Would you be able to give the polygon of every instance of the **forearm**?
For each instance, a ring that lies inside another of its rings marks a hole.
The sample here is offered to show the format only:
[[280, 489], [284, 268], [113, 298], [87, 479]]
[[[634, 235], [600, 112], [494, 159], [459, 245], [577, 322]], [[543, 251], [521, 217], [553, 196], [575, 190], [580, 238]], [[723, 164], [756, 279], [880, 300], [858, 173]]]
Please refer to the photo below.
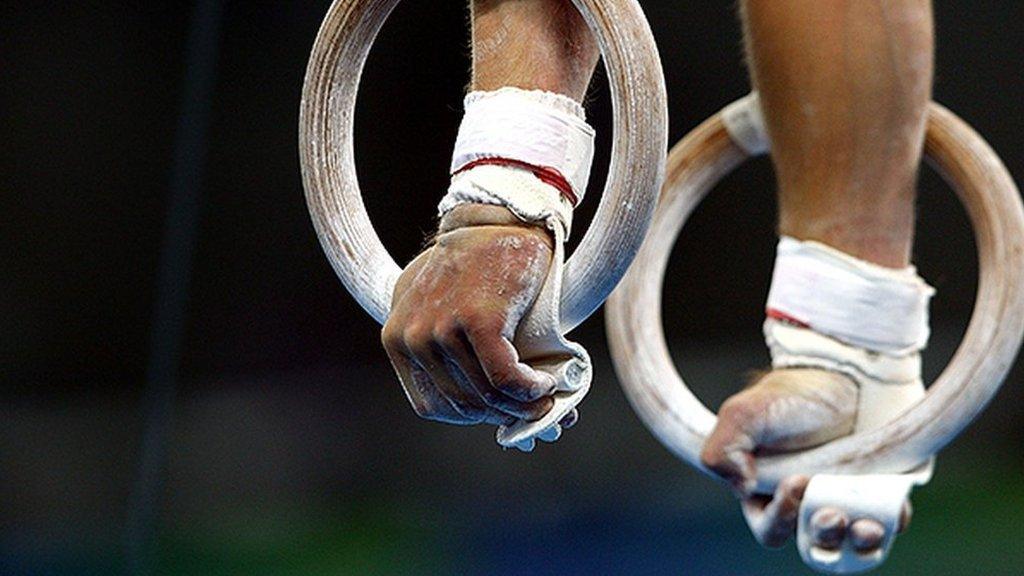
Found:
[[[471, 91], [494, 93], [504, 88], [556, 93], [578, 102], [582, 101], [599, 56], [596, 40], [571, 0], [470, 0], [473, 58]], [[468, 225], [524, 225], [522, 221], [503, 208], [481, 205], [462, 205], [444, 216], [440, 227], [442, 231]], [[501, 121], [476, 113], [468, 141], [487, 141], [489, 155], [502, 147], [497, 141], [509, 137], [510, 132], [494, 129]], [[519, 128], [538, 121], [536, 133], [516, 135], [543, 139], [550, 137], [550, 125], [561, 125], [562, 120], [553, 124], [545, 118], [526, 113], [517, 124]], [[552, 155], [528, 158], [504, 154], [502, 150], [497, 157], [532, 165], [539, 169], [561, 169]], [[506, 98], [498, 110], [508, 114], [508, 105], [531, 105], [532, 95], [522, 94], [510, 100]], [[558, 178], [564, 179], [564, 186], [570, 187], [579, 182], [570, 183], [572, 173], [559, 171]], [[554, 114], [568, 114], [575, 104], [560, 104]], [[580, 189], [566, 196], [575, 204], [585, 190]], [[545, 222], [535, 221], [534, 226], [545, 227]], [[553, 106], [545, 101], [543, 108]], [[467, 120], [470, 115], [467, 103]]]
[[494, 90], [507, 86], [560, 93], [582, 101], [599, 57], [599, 51], [596, 40], [583, 19], [570, 0], [471, 0], [473, 71], [472, 90]]
[[869, 1], [865, 0], [745, 0], [743, 7], [751, 72], [765, 111], [779, 184], [780, 230], [783, 235], [824, 242], [848, 253], [892, 268], [908, 265], [913, 232], [915, 187], [933, 75], [933, 27], [930, 0]]

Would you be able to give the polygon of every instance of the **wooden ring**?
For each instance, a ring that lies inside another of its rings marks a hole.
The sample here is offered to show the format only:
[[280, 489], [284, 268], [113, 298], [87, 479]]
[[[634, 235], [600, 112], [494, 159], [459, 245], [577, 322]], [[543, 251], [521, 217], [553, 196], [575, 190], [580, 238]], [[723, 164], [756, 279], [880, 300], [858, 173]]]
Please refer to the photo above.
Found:
[[[1024, 335], [1024, 212], [1018, 190], [1004, 165], [991, 148], [968, 124], [935, 102], [930, 107], [924, 155], [958, 195], [969, 216], [975, 233], [979, 262], [978, 290], [973, 315], [963, 341], [948, 366], [918, 404], [882, 428], [841, 438], [818, 447], [789, 454], [757, 458], [758, 492], [770, 494], [781, 479], [792, 475], [902, 473], [937, 453], [958, 435], [992, 399], [1012, 365]], [[606, 318], [612, 356], [620, 379], [630, 401], [646, 425], [672, 452], [701, 470], [700, 453], [705, 440], [716, 424], [716, 417], [689, 390], [673, 364], [665, 341], [660, 310], [662, 284], [671, 249], [688, 215], [717, 182], [751, 155], [738, 142], [751, 149], [741, 136], [734, 142], [720, 112], [695, 129], [669, 153], [667, 176], [651, 230], [625, 279], [608, 301]]]
[[[667, 107], [663, 74], [651, 31], [636, 0], [573, 0], [599, 41], [608, 72], [613, 106], [614, 136], [609, 174], [593, 224], [566, 265], [561, 302], [561, 324], [565, 332], [582, 322], [602, 303], [626, 271], [640, 245], [651, 218], [664, 174], [665, 152], [667, 148]], [[300, 156], [308, 206], [322, 245], [342, 283], [380, 324], [386, 322], [394, 286], [401, 271], [381, 243], [366, 212], [359, 189], [354, 162], [353, 132], [358, 84], [371, 45], [398, 0], [334, 0], [318, 34], [307, 69], [300, 112]]]

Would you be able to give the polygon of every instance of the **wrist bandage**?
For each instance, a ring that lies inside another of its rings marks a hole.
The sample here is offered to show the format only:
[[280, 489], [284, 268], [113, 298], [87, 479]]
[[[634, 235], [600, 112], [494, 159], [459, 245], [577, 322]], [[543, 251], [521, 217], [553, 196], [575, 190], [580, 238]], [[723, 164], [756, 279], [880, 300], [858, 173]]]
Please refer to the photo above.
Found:
[[594, 153], [594, 130], [587, 124], [582, 106], [569, 97], [544, 91], [530, 91], [510, 87], [491, 92], [472, 92], [465, 99], [465, 115], [458, 134], [451, 167], [452, 179], [448, 192], [439, 205], [440, 216], [462, 204], [488, 204], [506, 207], [524, 221], [562, 227], [565, 239], [571, 227], [572, 211], [585, 195]]
[[[926, 346], [929, 334], [927, 306], [934, 292], [911, 267], [900, 270], [887, 269], [853, 257], [822, 244], [783, 237], [779, 244], [772, 287], [769, 294], [764, 332], [774, 368], [816, 368], [844, 374], [859, 386], [855, 433], [884, 426], [920, 400], [926, 392], [921, 377], [920, 351]], [[798, 548], [805, 562], [816, 569], [841, 574], [872, 568], [884, 560], [896, 534], [903, 503], [914, 485], [924, 484], [931, 478], [931, 460], [904, 474], [880, 474], [857, 476], [817, 475], [810, 482], [801, 505], [797, 535]], [[826, 506], [841, 509], [854, 521], [859, 518], [872, 517], [887, 529], [881, 547], [871, 554], [859, 554], [847, 540], [839, 550], [827, 550], [814, 546], [810, 521], [816, 511]]]
[[929, 336], [928, 304], [935, 291], [917, 275], [915, 268], [889, 269], [858, 259], [820, 243], [784, 237], [779, 242], [772, 287], [769, 293], [767, 308], [769, 318], [783, 319], [805, 326], [816, 332], [856, 347], [901, 357], [925, 348]]
[[768, 299], [765, 338], [771, 352], [774, 368], [812, 367], [843, 373], [860, 386], [857, 432], [881, 426], [923, 396], [919, 351], [925, 347], [929, 336], [928, 304], [934, 292], [917, 274], [913, 267], [898, 270], [884, 268], [858, 259], [820, 243], [784, 237], [779, 242], [772, 287]]

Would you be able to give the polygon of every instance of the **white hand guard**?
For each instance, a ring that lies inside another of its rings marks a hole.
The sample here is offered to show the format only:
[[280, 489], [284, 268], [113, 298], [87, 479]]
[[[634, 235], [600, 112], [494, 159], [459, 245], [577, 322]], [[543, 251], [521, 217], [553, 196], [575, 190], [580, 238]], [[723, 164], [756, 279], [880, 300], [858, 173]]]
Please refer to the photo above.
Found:
[[[834, 573], [852, 573], [870, 569], [885, 561], [897, 533], [903, 505], [913, 485], [922, 485], [930, 481], [932, 465], [930, 461], [905, 474], [848, 476], [823, 474], [814, 476], [807, 488], [799, 511], [797, 545], [804, 562], [816, 570]], [[902, 357], [894, 357], [849, 346], [805, 328], [791, 325], [783, 321], [768, 319], [765, 324], [765, 336], [771, 350], [774, 368], [816, 368], [839, 372], [851, 378], [859, 387], [857, 418], [854, 431], [861, 432], [882, 426], [900, 415], [923, 397], [926, 390], [920, 378], [920, 356], [916, 353]], [[854, 549], [847, 538], [837, 550], [828, 550], [814, 545], [811, 517], [820, 509], [827, 507], [843, 510], [851, 522], [869, 517], [883, 525], [885, 533], [880, 547], [871, 553], [863, 554]]]
[[[878, 428], [902, 414], [924, 396], [920, 354], [928, 338], [927, 303], [934, 291], [922, 281], [913, 268], [892, 271], [854, 258], [823, 245], [782, 238], [764, 331], [775, 368], [814, 368], [843, 373], [859, 386], [855, 433]], [[850, 476], [820, 475], [811, 478], [799, 511], [797, 545], [804, 562], [818, 571], [835, 573], [855, 573], [873, 568], [885, 560], [898, 530], [903, 505], [913, 486], [927, 483], [932, 474], [932, 460], [902, 474]], [[881, 523], [886, 530], [880, 548], [863, 555], [846, 539], [839, 549], [829, 550], [816, 546], [812, 537], [812, 516], [826, 506], [844, 511], [852, 523], [866, 517]], [[816, 312], [831, 307], [837, 310], [856, 308], [857, 314]]]

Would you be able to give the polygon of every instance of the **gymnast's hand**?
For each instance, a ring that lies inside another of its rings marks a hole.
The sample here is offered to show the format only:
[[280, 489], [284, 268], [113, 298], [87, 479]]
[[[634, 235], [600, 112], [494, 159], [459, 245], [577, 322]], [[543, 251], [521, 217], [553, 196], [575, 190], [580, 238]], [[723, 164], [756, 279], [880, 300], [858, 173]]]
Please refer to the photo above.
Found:
[[[552, 376], [521, 363], [511, 341], [518, 325], [537, 297], [546, 278], [553, 253], [553, 240], [546, 230], [525, 224], [504, 208], [480, 205], [458, 206], [443, 218], [435, 242], [406, 268], [396, 284], [389, 320], [382, 331], [382, 341], [414, 411], [425, 419], [454, 424], [507, 424], [519, 419], [538, 420], [550, 410], [556, 382]], [[562, 422], [571, 426], [575, 418], [575, 412]]]
[[[851, 433], [855, 424], [858, 389], [853, 381], [841, 374], [815, 369], [785, 369], [768, 372], [747, 389], [729, 398], [721, 407], [717, 425], [705, 444], [701, 455], [704, 465], [727, 480], [743, 499], [743, 511], [760, 543], [769, 547], [780, 547], [795, 532], [800, 504], [809, 481], [804, 475], [785, 478], [771, 498], [750, 494], [756, 483], [755, 454], [794, 451], [819, 445]], [[876, 521], [862, 518], [851, 524], [843, 510], [823, 507], [811, 518], [812, 528], [819, 547], [836, 548], [848, 537], [856, 549], [867, 552], [878, 547], [884, 536], [884, 527]], [[901, 515], [900, 530], [905, 529], [910, 519], [909, 501]]]

